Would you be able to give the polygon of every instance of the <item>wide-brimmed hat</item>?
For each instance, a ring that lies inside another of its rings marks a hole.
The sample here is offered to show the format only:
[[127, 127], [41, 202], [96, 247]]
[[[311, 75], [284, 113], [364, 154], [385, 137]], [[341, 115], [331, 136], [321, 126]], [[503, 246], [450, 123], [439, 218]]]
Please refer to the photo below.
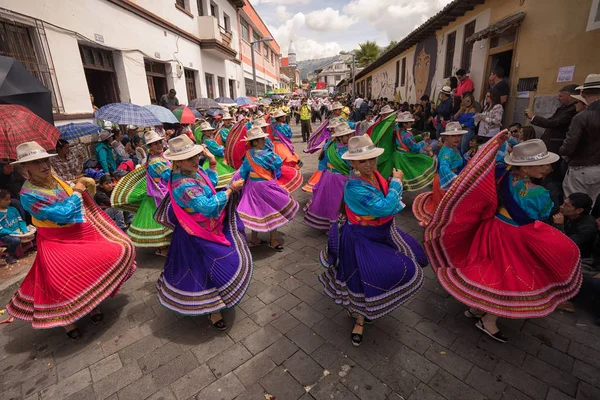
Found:
[[532, 139], [525, 142], [520, 143], [514, 146], [511, 153], [505, 156], [504, 160], [506, 164], [517, 166], [528, 166], [549, 165], [559, 160], [560, 158], [558, 154], [552, 152], [548, 152], [545, 143], [540, 139]]
[[147, 146], [148, 145], [160, 141], [164, 140], [163, 139], [158, 133], [153, 130], [148, 130], [144, 135], [144, 140]]
[[103, 142], [108, 139], [114, 135], [111, 130], [104, 129], [100, 131], [98, 135], [98, 142]]
[[343, 123], [343, 122], [338, 119], [338, 118], [334, 118], [330, 120], [328, 124], [328, 129], [336, 129], [339, 125]]
[[280, 117], [288, 115], [283, 111], [283, 110], [279, 109], [275, 111], [272, 116], [275, 120], [276, 119]]
[[450, 136], [451, 135], [462, 135], [468, 133], [468, 131], [463, 129], [462, 128], [461, 124], [458, 122], [448, 122], [445, 127], [445, 131], [440, 133], [440, 135]]
[[441, 90], [441, 93], [448, 94], [446, 95], [451, 95], [452, 91], [451, 87], [449, 86], [443, 86]]
[[395, 120], [395, 122], [414, 122], [415, 120], [411, 114], [410, 112], [402, 112], [398, 114]]
[[382, 154], [384, 150], [375, 146], [369, 136], [365, 134], [360, 136], [355, 136], [351, 138], [348, 143], [348, 151], [342, 155], [342, 158], [346, 160], [364, 160], [373, 158], [377, 157]]
[[186, 135], [181, 135], [168, 140], [168, 150], [164, 152], [164, 157], [169, 160], [177, 161], [180, 160], [185, 160], [199, 154], [204, 151], [204, 146], [196, 144]]
[[26, 163], [31, 161], [53, 157], [59, 154], [50, 154], [42, 147], [35, 141], [27, 142], [18, 145], [16, 149], [17, 156], [17, 160], [10, 164], [15, 164]]
[[138, 128], [138, 126], [134, 125], [128, 125], [127, 128], [128, 132], [130, 130], [137, 130]]
[[387, 114], [391, 114], [395, 112], [389, 105], [385, 105], [385, 106], [381, 108], [380, 113], [382, 115]]
[[576, 90], [597, 89], [600, 89], [600, 74], [589, 74], [585, 79], [584, 84], [580, 86], [577, 87]]
[[222, 117], [223, 120], [233, 120], [233, 118], [230, 114], [229, 112], [225, 112]]
[[256, 127], [260, 128], [269, 126], [269, 124], [263, 119], [265, 118], [255, 118], [252, 122], [252, 127]]
[[338, 137], [345, 136], [351, 134], [355, 132], [355, 130], [351, 129], [349, 125], [350, 124], [348, 124], [344, 122], [340, 122], [339, 124], [335, 126], [335, 132], [330, 136], [333, 137]]
[[332, 104], [332, 111], [339, 109], [343, 109], [343, 105], [339, 102], [338, 103], [337, 101]]
[[268, 134], [262, 131], [262, 129], [258, 127], [252, 127], [251, 129], [247, 131], [246, 136], [243, 140], [247, 142], [257, 139], [264, 138], [268, 137]]
[[264, 113], [262, 111], [258, 111], [255, 115], [254, 118], [264, 117]]
[[587, 102], [585, 98], [584, 98], [580, 95], [576, 94], [572, 94], [571, 97], [587, 105]]
[[209, 123], [205, 121], [200, 124], [200, 126], [199, 126], [202, 132], [214, 130], [216, 129]]

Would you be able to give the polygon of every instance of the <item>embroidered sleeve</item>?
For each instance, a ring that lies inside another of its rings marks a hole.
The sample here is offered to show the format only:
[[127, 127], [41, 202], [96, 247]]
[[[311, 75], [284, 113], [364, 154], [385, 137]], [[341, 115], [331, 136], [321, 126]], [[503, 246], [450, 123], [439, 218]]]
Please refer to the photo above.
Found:
[[389, 189], [387, 197], [380, 191], [365, 183], [347, 185], [344, 196], [346, 202], [352, 211], [359, 215], [366, 215], [379, 218], [394, 215], [403, 209], [404, 205], [401, 201], [402, 185], [398, 179], [392, 179]]
[[209, 218], [214, 218], [218, 217], [224, 208], [227, 202], [227, 197], [225, 192], [218, 192], [214, 195], [207, 186], [202, 186], [197, 183], [197, 181], [189, 181], [178, 185], [173, 191], [174, 193], [175, 199], [181, 207], [188, 208]]
[[401, 135], [402, 141], [413, 153], [420, 153], [422, 149], [424, 146], [424, 142], [417, 143], [414, 138], [412, 134], [407, 133]]
[[169, 166], [166, 161], [162, 160], [151, 160], [148, 166], [148, 171], [154, 181], [158, 182], [161, 180], [168, 182], [170, 179], [171, 170]]
[[452, 182], [457, 176], [452, 170], [452, 160], [451, 153], [447, 152], [440, 152], [438, 160], [438, 164], [439, 166], [438, 171], [440, 179], [440, 185], [443, 190], [447, 190], [450, 186]]
[[82, 198], [80, 193], [75, 192], [70, 196], [60, 201], [57, 197], [34, 190], [28, 189], [21, 192], [21, 202], [24, 209], [26, 210], [38, 220], [47, 220], [55, 223], [59, 225], [63, 225], [85, 222]]
[[219, 146], [217, 142], [213, 140], [209, 139], [204, 141], [204, 143], [210, 152], [214, 155], [220, 157], [224, 157], [224, 146]]

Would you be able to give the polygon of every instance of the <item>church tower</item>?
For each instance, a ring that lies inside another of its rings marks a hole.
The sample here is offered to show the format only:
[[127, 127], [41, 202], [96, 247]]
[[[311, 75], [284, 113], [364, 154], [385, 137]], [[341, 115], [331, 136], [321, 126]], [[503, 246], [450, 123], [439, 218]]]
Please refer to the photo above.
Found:
[[296, 53], [295, 46], [293, 40], [290, 40], [290, 42], [288, 50], [288, 65], [292, 66], [296, 66]]

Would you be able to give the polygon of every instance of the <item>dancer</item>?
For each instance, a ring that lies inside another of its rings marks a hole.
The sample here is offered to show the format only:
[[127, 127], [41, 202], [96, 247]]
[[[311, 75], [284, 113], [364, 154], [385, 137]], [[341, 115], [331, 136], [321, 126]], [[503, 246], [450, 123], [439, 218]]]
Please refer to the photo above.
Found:
[[250, 144], [250, 148], [246, 153], [243, 163], [239, 171], [242, 179], [246, 180], [240, 203], [237, 209], [240, 216], [246, 227], [252, 230], [250, 245], [254, 246], [266, 243], [258, 239], [258, 232], [269, 232], [269, 247], [278, 252], [283, 251], [283, 247], [280, 243], [277, 236], [277, 229], [291, 221], [297, 213], [299, 205], [286, 191], [277, 184], [276, 180], [280, 172], [282, 162], [279, 156], [265, 147], [267, 135], [259, 127], [254, 127], [247, 132], [246, 141]]
[[338, 122], [343, 122], [348, 123], [351, 129], [356, 129], [356, 122], [352, 122], [347, 120], [347, 116], [343, 116], [344, 107], [341, 103], [336, 101], [332, 104], [331, 109], [331, 116], [329, 119], [330, 122], [334, 120]]
[[[319, 181], [322, 175], [323, 170], [318, 169], [312, 174], [307, 183], [307, 184], [302, 187], [302, 190], [306, 192], [312, 193], [314, 187]], [[335, 134], [335, 130], [340, 123], [339, 120], [333, 120], [325, 123], [329, 125], [327, 125], [326, 129], [328, 132], [326, 136], [329, 138], [324, 142], [326, 143], [330, 140], [333, 134]]]
[[350, 171], [350, 165], [348, 161], [342, 159], [343, 155], [348, 151], [348, 142], [352, 133], [356, 132], [346, 123], [341, 122], [336, 127], [335, 133], [332, 134], [332, 140], [327, 142], [324, 146], [319, 160], [318, 169], [322, 173], [318, 182], [312, 189], [313, 194], [312, 198], [307, 204], [304, 209], [305, 214], [304, 222], [313, 228], [328, 231], [333, 223], [337, 220], [343, 196], [344, 186], [348, 178]]
[[225, 112], [222, 117], [223, 124], [219, 130], [219, 132], [217, 142], [219, 145], [224, 146], [226, 142], [226, 140], [233, 125], [233, 117], [227, 112]]
[[543, 141], [535, 139], [516, 145], [511, 153], [504, 158], [507, 166], [495, 162], [497, 150], [507, 138], [504, 130], [482, 147], [454, 182], [451, 195], [446, 195], [425, 231], [424, 244], [433, 268], [441, 284], [455, 298], [471, 308], [465, 311], [466, 316], [478, 319], [476, 327], [497, 341], [506, 342], [507, 338], [496, 326], [497, 317], [516, 318], [542, 318], [552, 313], [556, 307], [576, 295], [582, 280], [580, 254], [576, 244], [559, 231], [542, 222], [549, 217], [553, 205], [548, 191], [532, 183], [531, 178], [540, 179], [551, 172], [551, 164], [559, 160], [559, 156], [548, 151]]
[[420, 194], [414, 199], [412, 209], [416, 218], [422, 226], [426, 226], [433, 216], [445, 193], [450, 187], [452, 183], [466, 164], [466, 160], [463, 154], [458, 147], [461, 143], [462, 135], [466, 134], [468, 131], [461, 129], [460, 123], [456, 122], [448, 122], [444, 132], [440, 132], [444, 141], [438, 155], [437, 173], [434, 178], [432, 191]]
[[376, 170], [376, 158], [384, 151], [375, 146], [367, 135], [350, 137], [347, 151], [342, 158], [349, 161], [353, 168], [344, 190], [344, 199], [346, 220], [341, 220], [331, 227], [328, 243], [321, 255], [321, 262], [327, 269], [319, 278], [327, 295], [346, 308], [349, 314], [357, 319], [350, 336], [354, 347], [362, 343], [364, 324], [388, 314], [416, 294], [423, 284], [423, 267], [428, 263], [423, 250], [415, 239], [395, 227], [394, 215], [404, 208], [401, 198], [403, 171], [394, 170], [390, 184]]
[[147, 131], [144, 136], [145, 141], [149, 149], [149, 155], [145, 167], [139, 167], [118, 181], [111, 195], [111, 207], [136, 213], [127, 232], [136, 247], [149, 248], [157, 248], [155, 255], [166, 257], [168, 251], [168, 247], [171, 241], [171, 231], [155, 221], [153, 217], [158, 206], [167, 193], [167, 183], [170, 178], [170, 162], [163, 157], [163, 139], [155, 131]]
[[302, 164], [299, 157], [295, 154], [293, 145], [291, 140], [292, 138], [292, 132], [290, 127], [285, 122], [286, 114], [281, 110], [275, 111], [271, 117], [271, 132], [273, 136], [274, 152], [281, 157], [282, 165], [284, 165], [296, 168], [300, 168]]
[[37, 228], [37, 241], [38, 251], [33, 265], [16, 293], [7, 306], [8, 313], [13, 317], [31, 322], [34, 329], [46, 329], [60, 326], [65, 328], [68, 338], [78, 340], [82, 334], [74, 323], [88, 314], [95, 325], [103, 321], [103, 315], [98, 307], [107, 297], [115, 295], [123, 284], [135, 271], [135, 249], [130, 240], [95, 203], [86, 191], [83, 183], [76, 183], [73, 188], [63, 181], [52, 175], [49, 160], [51, 156], [36, 142], [26, 142], [16, 147], [17, 161], [11, 164], [22, 164], [29, 174], [29, 179], [24, 183], [20, 197], [23, 208], [31, 214], [33, 223]]
[[[245, 238], [243, 226], [236, 214], [232, 195], [243, 187], [243, 180], [234, 181], [226, 190], [217, 192], [214, 186], [218, 180], [216, 170], [217, 163], [215, 158], [205, 146], [194, 144], [186, 135], [170, 139], [164, 156], [173, 162], [172, 176], [168, 184], [169, 194], [161, 204], [156, 215], [156, 220], [173, 229], [173, 239], [163, 270], [156, 284], [159, 300], [163, 306], [183, 315], [206, 315], [215, 328], [222, 330], [228, 328], [220, 311], [238, 304], [249, 286], [252, 273], [252, 260]], [[201, 154], [208, 158], [210, 168], [205, 171], [198, 166]]]
[[[215, 157], [217, 164], [217, 168], [218, 182], [215, 188], [220, 189], [226, 186], [231, 180], [235, 172], [235, 169], [229, 166], [224, 159], [224, 146], [217, 144], [219, 143], [215, 140], [216, 134], [215, 136], [216, 130], [207, 122], [203, 122], [196, 130], [200, 129], [201, 134], [197, 136], [201, 139], [199, 143], [204, 145]], [[209, 160], [208, 158], [204, 160], [203, 169], [209, 169]], [[221, 133], [222, 131], [227, 128], [222, 128]]]

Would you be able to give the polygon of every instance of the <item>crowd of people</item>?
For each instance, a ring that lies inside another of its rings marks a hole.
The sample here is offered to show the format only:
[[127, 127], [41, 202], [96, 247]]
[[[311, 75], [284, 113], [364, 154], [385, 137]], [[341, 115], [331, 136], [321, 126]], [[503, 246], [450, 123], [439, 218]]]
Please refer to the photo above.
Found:
[[[575, 311], [570, 300], [579, 293], [582, 282], [594, 294], [598, 280], [597, 236], [600, 225], [600, 143], [592, 136], [599, 128], [600, 75], [590, 74], [582, 86], [568, 85], [558, 91], [559, 109], [547, 119], [525, 110], [529, 126], [505, 121], [504, 108], [509, 91], [500, 68], [493, 70], [482, 106], [474, 100], [472, 80], [460, 69], [453, 83], [443, 86], [436, 103], [424, 94], [419, 105], [343, 95], [321, 98], [295, 96], [263, 105], [240, 107], [197, 119], [195, 123], [149, 127], [117, 126], [105, 120], [93, 148], [93, 156], [85, 160], [72, 154], [69, 143], [60, 139], [52, 155], [32, 141], [17, 146], [17, 160], [4, 168], [6, 189], [0, 190], [0, 240], [6, 244], [9, 263], [14, 260], [19, 235], [37, 229], [37, 255], [33, 267], [6, 308], [12, 316], [32, 322], [34, 328], [64, 327], [71, 340], [82, 336], [75, 322], [87, 314], [97, 324], [104, 318], [99, 303], [116, 292], [135, 271], [135, 247], [156, 249], [155, 255], [166, 259], [156, 286], [161, 305], [183, 315], [206, 315], [216, 330], [228, 329], [221, 312], [237, 305], [252, 282], [252, 247], [267, 245], [276, 253], [285, 250], [277, 231], [296, 217], [300, 206], [291, 193], [300, 188], [313, 194], [303, 211], [305, 224], [328, 233], [328, 242], [319, 259], [326, 269], [319, 277], [326, 295], [345, 307], [355, 322], [350, 337], [354, 347], [361, 344], [365, 327], [413, 297], [423, 285], [423, 268], [430, 263], [445, 290], [466, 306], [465, 315], [476, 320], [476, 327], [501, 343], [509, 339], [497, 327], [497, 318], [541, 318], [558, 308]], [[425, 229], [423, 245], [395, 226], [394, 216], [405, 208], [401, 195], [431, 186], [431, 190], [417, 195], [411, 209]], [[319, 153], [318, 167], [304, 186], [290, 122], [300, 125], [306, 153]], [[532, 125], [546, 129], [539, 140]], [[177, 102], [170, 94], [160, 102]], [[9, 184], [19, 189], [16, 197]]]

